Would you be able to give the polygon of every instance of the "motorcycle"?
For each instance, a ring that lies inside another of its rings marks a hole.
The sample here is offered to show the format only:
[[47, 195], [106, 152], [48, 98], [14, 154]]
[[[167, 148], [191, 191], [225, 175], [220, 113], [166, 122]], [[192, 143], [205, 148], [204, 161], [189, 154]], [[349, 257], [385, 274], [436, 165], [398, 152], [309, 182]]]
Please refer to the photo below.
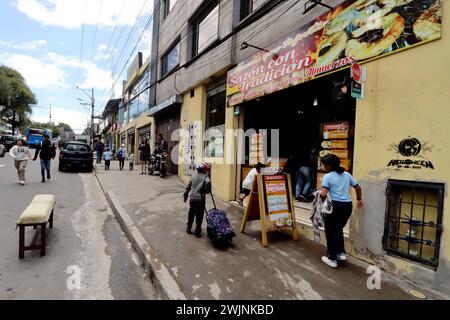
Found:
[[165, 164], [166, 162], [167, 157], [167, 153], [165, 152], [156, 152], [151, 155], [148, 167], [148, 171], [149, 175], [153, 175], [155, 172], [159, 172], [160, 177], [163, 178], [167, 176], [167, 172]]

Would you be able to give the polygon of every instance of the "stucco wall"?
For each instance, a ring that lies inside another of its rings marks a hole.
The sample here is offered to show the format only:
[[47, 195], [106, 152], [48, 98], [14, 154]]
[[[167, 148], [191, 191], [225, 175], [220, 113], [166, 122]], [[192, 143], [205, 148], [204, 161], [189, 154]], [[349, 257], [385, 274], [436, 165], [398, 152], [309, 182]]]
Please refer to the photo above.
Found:
[[[450, 168], [448, 164], [450, 152], [449, 133], [450, 107], [450, 65], [447, 60], [450, 55], [450, 27], [446, 17], [450, 16], [450, 6], [444, 5], [443, 38], [366, 64], [367, 70], [366, 97], [357, 103], [357, 109], [354, 174], [359, 180], [363, 188], [366, 207], [364, 211], [354, 215], [350, 235], [355, 253], [376, 260], [391, 270], [433, 289], [450, 294], [450, 212], [448, 208], [448, 182], [450, 178]], [[437, 272], [428, 268], [387, 255], [382, 246], [386, 206], [386, 188], [388, 179], [394, 179], [444, 183], [446, 187], [443, 222], [444, 226], [441, 246], [440, 263]], [[388, 150], [390, 144], [397, 143], [408, 137], [414, 137], [423, 142], [429, 142], [433, 149], [425, 155], [433, 164], [435, 169], [402, 169], [398, 170], [388, 166], [389, 161], [397, 158], [396, 154]]]

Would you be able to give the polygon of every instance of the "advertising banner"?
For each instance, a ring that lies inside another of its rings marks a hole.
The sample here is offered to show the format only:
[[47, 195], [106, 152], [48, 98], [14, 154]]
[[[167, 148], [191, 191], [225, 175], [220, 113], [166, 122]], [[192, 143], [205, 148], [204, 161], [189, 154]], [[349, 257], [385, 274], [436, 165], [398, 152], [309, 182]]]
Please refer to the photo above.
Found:
[[234, 106], [253, 99], [303, 83], [324, 75], [349, 67], [355, 62], [362, 63], [441, 38], [442, 32], [442, 0], [346, 0], [325, 14], [297, 30], [285, 39], [266, 49], [271, 52], [259, 52], [245, 60], [228, 73], [227, 90], [228, 107]]

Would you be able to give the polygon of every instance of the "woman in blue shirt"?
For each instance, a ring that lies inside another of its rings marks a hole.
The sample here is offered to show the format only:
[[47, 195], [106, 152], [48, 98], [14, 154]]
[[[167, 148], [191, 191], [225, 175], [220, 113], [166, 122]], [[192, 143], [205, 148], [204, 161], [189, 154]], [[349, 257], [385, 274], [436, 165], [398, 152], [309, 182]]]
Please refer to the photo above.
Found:
[[321, 162], [328, 173], [324, 176], [320, 195], [324, 200], [330, 194], [333, 205], [333, 212], [325, 216], [325, 230], [328, 252], [327, 256], [322, 257], [322, 261], [333, 268], [337, 268], [337, 261], [347, 261], [345, 250], [343, 230], [347, 223], [352, 213], [353, 209], [352, 199], [350, 193], [350, 186], [355, 188], [357, 196], [357, 204], [358, 208], [363, 208], [362, 195], [362, 190], [353, 176], [340, 166], [340, 159], [335, 155], [330, 154], [322, 158]]

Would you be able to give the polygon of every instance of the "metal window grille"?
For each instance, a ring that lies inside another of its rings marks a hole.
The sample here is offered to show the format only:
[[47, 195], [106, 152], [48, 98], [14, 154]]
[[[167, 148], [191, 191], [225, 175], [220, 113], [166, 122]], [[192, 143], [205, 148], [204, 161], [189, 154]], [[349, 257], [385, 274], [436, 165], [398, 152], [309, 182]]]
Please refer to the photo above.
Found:
[[383, 241], [384, 249], [390, 254], [402, 257], [434, 268], [438, 267], [439, 260], [440, 242], [442, 230], [443, 212], [443, 202], [445, 186], [443, 184], [416, 182], [393, 180], [388, 180], [387, 194], [386, 217], [385, 232]]

